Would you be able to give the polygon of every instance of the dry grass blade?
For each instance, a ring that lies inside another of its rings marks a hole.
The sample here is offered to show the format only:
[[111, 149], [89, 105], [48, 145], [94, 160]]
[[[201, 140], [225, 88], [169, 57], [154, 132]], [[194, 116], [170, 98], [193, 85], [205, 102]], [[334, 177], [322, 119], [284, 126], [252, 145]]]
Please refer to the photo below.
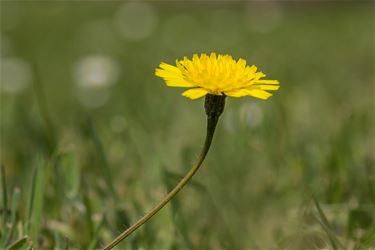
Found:
[[325, 215], [322, 209], [321, 208], [319, 203], [313, 195], [313, 200], [318, 212], [320, 218], [318, 220], [320, 224], [324, 230], [327, 234], [331, 243], [333, 249], [345, 249], [345, 248], [340, 242], [332, 231], [331, 227], [328, 220]]

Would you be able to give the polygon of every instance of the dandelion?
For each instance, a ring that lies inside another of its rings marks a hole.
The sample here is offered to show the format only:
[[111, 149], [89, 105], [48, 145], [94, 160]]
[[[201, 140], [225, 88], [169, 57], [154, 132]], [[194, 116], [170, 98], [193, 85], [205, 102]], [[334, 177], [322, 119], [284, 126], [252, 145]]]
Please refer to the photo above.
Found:
[[217, 55], [211, 52], [210, 56], [202, 53], [199, 57], [196, 53], [191, 60], [185, 57], [183, 60], [176, 60], [176, 66], [165, 63], [161, 63], [159, 67], [154, 74], [164, 79], [167, 86], [174, 87], [185, 87], [190, 89], [183, 92], [182, 95], [191, 99], [196, 99], [204, 96], [208, 94], [217, 95], [224, 95], [234, 97], [251, 96], [263, 99], [268, 99], [272, 94], [266, 91], [278, 90], [280, 83], [276, 80], [265, 80], [261, 78], [267, 76], [262, 72], [257, 70], [256, 65], [248, 66], [244, 59], [235, 60], [229, 55]]
[[247, 67], [245, 59], [240, 59], [236, 62], [230, 55], [217, 55], [211, 52], [210, 56], [203, 54], [199, 55], [194, 55], [192, 60], [186, 58], [176, 61], [176, 67], [162, 62], [155, 72], [155, 75], [164, 79], [167, 86], [174, 87], [183, 87], [188, 89], [183, 92], [182, 95], [191, 99], [196, 99], [205, 96], [205, 109], [207, 116], [207, 126], [205, 143], [196, 164], [194, 164], [190, 170], [164, 198], [153, 208], [141, 218], [118, 236], [103, 249], [105, 250], [111, 249], [145, 223], [171, 200], [189, 181], [201, 166], [209, 150], [214, 134], [216, 126], [220, 116], [224, 110], [226, 96], [234, 97], [251, 96], [262, 99], [268, 99], [272, 94], [268, 92], [279, 88], [279, 82], [276, 80], [268, 80], [260, 79], [266, 76], [263, 72], [257, 72], [257, 67], [253, 65]]

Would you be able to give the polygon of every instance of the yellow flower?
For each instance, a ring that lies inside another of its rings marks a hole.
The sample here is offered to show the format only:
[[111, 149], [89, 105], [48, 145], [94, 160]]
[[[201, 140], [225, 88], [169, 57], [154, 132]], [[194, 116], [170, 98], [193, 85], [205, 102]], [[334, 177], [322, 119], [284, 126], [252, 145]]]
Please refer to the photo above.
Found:
[[220, 95], [224, 95], [233, 97], [250, 96], [256, 97], [262, 99], [268, 99], [272, 94], [266, 91], [279, 89], [279, 82], [276, 80], [260, 80], [266, 76], [262, 71], [257, 72], [257, 67], [253, 65], [251, 66], [246, 65], [246, 62], [243, 58], [236, 61], [229, 55], [217, 55], [211, 52], [210, 56], [203, 54], [200, 55], [194, 54], [192, 60], [185, 57], [183, 60], [176, 60], [176, 66], [165, 63], [161, 63], [154, 74], [164, 79], [167, 86], [174, 87], [185, 87], [190, 89], [183, 92], [182, 95], [191, 99], [197, 99], [207, 94]]

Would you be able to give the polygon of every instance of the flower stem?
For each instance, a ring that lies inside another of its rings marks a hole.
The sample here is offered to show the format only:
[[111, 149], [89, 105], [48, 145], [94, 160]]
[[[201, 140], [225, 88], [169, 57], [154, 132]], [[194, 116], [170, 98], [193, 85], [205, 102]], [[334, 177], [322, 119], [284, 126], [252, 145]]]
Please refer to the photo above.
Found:
[[[223, 107], [221, 107], [221, 112], [207, 112], [207, 130], [206, 137], [204, 145], [197, 162], [183, 178], [179, 182], [159, 203], [141, 218], [127, 229], [117, 236], [113, 241], [103, 248], [103, 250], [109, 250], [113, 248], [132, 233], [146, 222], [161, 209], [185, 186], [201, 166], [209, 150], [214, 134], [217, 123], [220, 115], [222, 111]], [[208, 99], [213, 98], [206, 96], [206, 106]], [[222, 104], [224, 106], [224, 97], [219, 97], [223, 99]]]

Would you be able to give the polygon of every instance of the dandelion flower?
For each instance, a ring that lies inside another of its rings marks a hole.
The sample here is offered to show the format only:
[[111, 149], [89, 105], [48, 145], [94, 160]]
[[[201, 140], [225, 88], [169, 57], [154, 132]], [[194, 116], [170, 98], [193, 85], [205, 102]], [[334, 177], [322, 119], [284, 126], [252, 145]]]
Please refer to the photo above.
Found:
[[191, 99], [196, 99], [205, 96], [205, 109], [207, 117], [207, 127], [206, 138], [201, 152], [196, 163], [191, 168], [188, 172], [165, 197], [148, 212], [120, 234], [106, 246], [102, 250], [110, 250], [131, 234], [146, 222], [166, 205], [191, 179], [201, 166], [210, 148], [213, 138], [216, 126], [220, 116], [224, 110], [226, 96], [238, 97], [245, 96], [253, 96], [262, 99], [266, 99], [273, 95], [266, 91], [275, 90], [279, 89], [279, 82], [276, 80], [261, 80], [266, 75], [261, 72], [257, 72], [257, 67], [253, 65], [248, 67], [245, 60], [241, 59], [235, 61], [230, 55], [217, 55], [211, 52], [210, 56], [203, 54], [199, 55], [194, 55], [192, 60], [185, 58], [176, 62], [176, 66], [163, 63], [156, 69], [155, 74], [165, 80], [167, 86], [190, 88], [181, 94]]
[[262, 71], [257, 71], [257, 67], [253, 65], [249, 66], [244, 59], [235, 60], [229, 55], [216, 55], [216, 52], [209, 55], [205, 54], [198, 55], [194, 54], [192, 60], [186, 57], [182, 60], [176, 60], [176, 66], [165, 63], [161, 63], [155, 71], [155, 75], [164, 79], [167, 86], [174, 87], [182, 87], [189, 88], [181, 94], [191, 99], [195, 99], [208, 95], [206, 94], [217, 95], [222, 95], [234, 97], [251, 96], [262, 99], [268, 99], [272, 94], [268, 92], [279, 89], [279, 82], [276, 80], [269, 80], [261, 79], [266, 76]]

